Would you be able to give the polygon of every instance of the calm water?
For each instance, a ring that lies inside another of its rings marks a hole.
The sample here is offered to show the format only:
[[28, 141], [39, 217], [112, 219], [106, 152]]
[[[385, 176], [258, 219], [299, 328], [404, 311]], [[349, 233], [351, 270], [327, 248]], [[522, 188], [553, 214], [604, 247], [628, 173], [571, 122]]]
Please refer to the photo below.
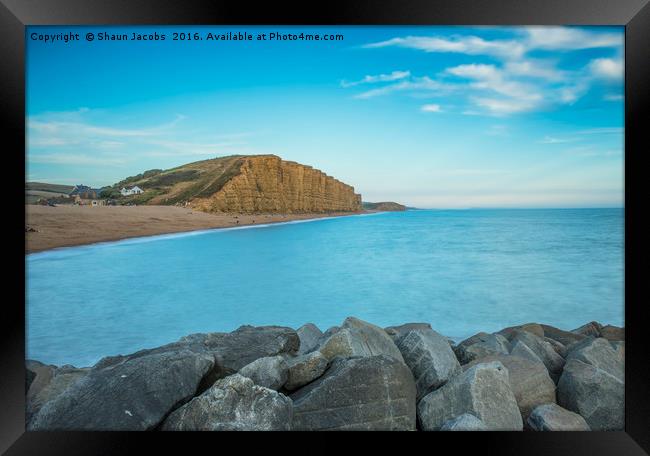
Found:
[[382, 326], [414, 321], [429, 321], [438, 332], [459, 339], [481, 331], [495, 331], [509, 325], [537, 321], [570, 330], [590, 320], [623, 325], [623, 233], [624, 213], [622, 209], [584, 209], [580, 210], [483, 210], [419, 211], [365, 215], [261, 227], [146, 238], [32, 254], [27, 257], [27, 357], [54, 364], [92, 365], [103, 356], [129, 352], [166, 343], [193, 332], [231, 331], [242, 324], [297, 326], [312, 321], [324, 330], [352, 315]]

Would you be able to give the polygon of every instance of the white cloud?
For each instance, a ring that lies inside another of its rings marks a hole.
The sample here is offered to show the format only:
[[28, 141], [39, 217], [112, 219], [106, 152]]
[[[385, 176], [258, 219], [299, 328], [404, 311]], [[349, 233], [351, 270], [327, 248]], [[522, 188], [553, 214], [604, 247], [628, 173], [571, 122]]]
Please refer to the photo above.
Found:
[[614, 80], [622, 79], [624, 74], [624, 68], [622, 60], [618, 59], [602, 58], [591, 60], [589, 67], [591, 72], [595, 77]]
[[502, 98], [500, 99], [494, 98], [472, 97], [472, 101], [478, 106], [485, 109], [493, 115], [501, 116], [506, 115], [530, 111], [537, 107], [537, 103], [529, 100], [522, 100]]
[[577, 140], [574, 138], [560, 138], [548, 136], [546, 136], [540, 141], [538, 141], [542, 144], [555, 144], [571, 142]]
[[407, 78], [411, 75], [410, 71], [394, 71], [388, 74], [371, 75], [367, 75], [362, 79], [357, 81], [349, 82], [345, 81], [341, 81], [341, 87], [350, 87], [362, 84], [382, 82], [388, 82], [397, 80]]
[[526, 39], [525, 44], [528, 49], [557, 50], [574, 50], [609, 47], [621, 47], [623, 44], [623, 35], [618, 33], [600, 33], [572, 27], [535, 26], [525, 28]]
[[378, 48], [394, 46], [402, 47], [420, 50], [427, 52], [443, 52], [462, 53], [470, 55], [490, 55], [502, 57], [512, 57], [522, 55], [525, 51], [523, 44], [517, 41], [511, 40], [495, 40], [491, 41], [475, 36], [455, 36], [450, 38], [419, 36], [406, 36], [393, 38], [385, 41], [367, 44], [363, 47], [370, 48]]
[[622, 94], [607, 94], [604, 96], [604, 100], [609, 101], [620, 101], [624, 100], [624, 95]]
[[452, 87], [425, 76], [423, 77], [415, 77], [409, 80], [387, 85], [379, 88], [366, 91], [356, 95], [355, 98], [363, 99], [376, 97], [398, 91], [425, 91], [429, 93], [439, 93], [448, 91], [452, 89]]
[[440, 105], [436, 104], [426, 104], [421, 107], [421, 111], [426, 112], [432, 112], [437, 113], [442, 112], [441, 109]]

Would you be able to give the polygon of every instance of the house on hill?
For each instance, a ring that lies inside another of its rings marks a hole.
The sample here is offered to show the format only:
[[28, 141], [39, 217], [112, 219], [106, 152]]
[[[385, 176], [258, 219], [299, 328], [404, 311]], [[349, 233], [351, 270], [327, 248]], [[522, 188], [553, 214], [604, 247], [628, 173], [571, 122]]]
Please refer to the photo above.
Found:
[[141, 194], [143, 193], [143, 190], [137, 186], [135, 186], [129, 189], [123, 187], [120, 191], [120, 193], [124, 196], [128, 196], [132, 195]]
[[83, 185], [76, 185], [72, 191], [68, 194], [71, 198], [80, 199], [96, 199], [98, 194], [97, 190], [93, 189], [90, 187]]

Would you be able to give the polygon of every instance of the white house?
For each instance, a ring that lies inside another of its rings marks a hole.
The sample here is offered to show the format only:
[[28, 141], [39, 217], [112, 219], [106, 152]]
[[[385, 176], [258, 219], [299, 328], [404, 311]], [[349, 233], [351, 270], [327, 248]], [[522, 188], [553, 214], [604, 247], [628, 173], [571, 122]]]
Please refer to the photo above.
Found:
[[137, 186], [135, 186], [129, 189], [123, 187], [120, 191], [120, 193], [124, 196], [139, 194], [143, 193], [143, 190]]

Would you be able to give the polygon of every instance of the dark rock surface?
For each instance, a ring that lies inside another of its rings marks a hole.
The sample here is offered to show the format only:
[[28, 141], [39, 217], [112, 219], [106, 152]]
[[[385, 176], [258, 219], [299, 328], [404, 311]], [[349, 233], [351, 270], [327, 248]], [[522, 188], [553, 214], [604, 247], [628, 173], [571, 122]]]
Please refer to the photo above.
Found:
[[536, 431], [589, 431], [590, 429], [584, 418], [577, 414], [565, 409], [554, 403], [537, 406], [530, 415], [527, 420], [527, 425], [529, 429]]

